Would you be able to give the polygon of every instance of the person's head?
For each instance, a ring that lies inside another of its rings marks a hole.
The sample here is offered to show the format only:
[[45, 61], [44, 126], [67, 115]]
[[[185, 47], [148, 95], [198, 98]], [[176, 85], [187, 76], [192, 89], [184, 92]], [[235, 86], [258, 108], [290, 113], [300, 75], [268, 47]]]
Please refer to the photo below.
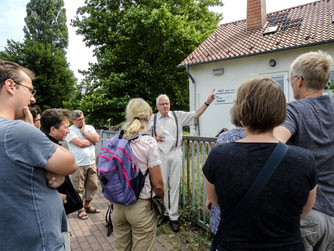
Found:
[[56, 108], [52, 109], [48, 109], [43, 112], [41, 116], [41, 127], [42, 131], [55, 139], [59, 141], [64, 141], [66, 136], [69, 132], [69, 128], [70, 122], [69, 123], [70, 115], [70, 111], [66, 109]]
[[159, 111], [160, 112], [162, 116], [167, 116], [168, 113], [170, 109], [170, 101], [167, 95], [166, 94], [162, 94], [158, 96], [156, 100], [156, 106]]
[[235, 111], [235, 106], [233, 106], [230, 111], [231, 121], [232, 124], [238, 128], [243, 127], [241, 123], [240, 118], [239, 120]]
[[14, 119], [20, 119], [24, 118], [23, 107], [27, 107], [36, 102], [34, 95], [36, 91], [33, 88], [32, 81], [35, 76], [30, 70], [12, 62], [0, 60], [0, 97], [5, 98], [7, 103], [8, 99], [13, 105], [15, 110], [14, 113]]
[[295, 99], [301, 99], [300, 90], [298, 87], [303, 80], [307, 89], [313, 91], [322, 91], [327, 84], [330, 76], [330, 66], [332, 65], [333, 61], [332, 57], [326, 53], [321, 51], [316, 52], [311, 52], [305, 53], [296, 58], [293, 62], [290, 67], [290, 79], [292, 88], [294, 93]]
[[41, 122], [40, 124], [41, 114], [42, 112], [40, 107], [37, 105], [33, 105], [29, 107], [29, 109], [33, 117], [34, 126], [39, 129], [41, 128]]
[[80, 129], [82, 128], [85, 122], [85, 118], [82, 111], [80, 110], [74, 110], [71, 115], [72, 121], [74, 125], [75, 126]]
[[126, 122], [123, 127], [124, 131], [125, 131], [124, 135], [125, 139], [133, 136], [140, 132], [146, 132], [148, 129], [148, 125], [150, 118], [152, 115], [152, 110], [148, 103], [144, 100], [141, 98], [134, 98], [136, 99], [131, 99], [128, 103], [126, 109]]
[[270, 131], [275, 127], [278, 126], [284, 122], [286, 117], [286, 100], [283, 91], [275, 81], [266, 76], [257, 76], [250, 79], [241, 85], [238, 90], [234, 108], [235, 116], [240, 120], [242, 125], [250, 132], [258, 134]]

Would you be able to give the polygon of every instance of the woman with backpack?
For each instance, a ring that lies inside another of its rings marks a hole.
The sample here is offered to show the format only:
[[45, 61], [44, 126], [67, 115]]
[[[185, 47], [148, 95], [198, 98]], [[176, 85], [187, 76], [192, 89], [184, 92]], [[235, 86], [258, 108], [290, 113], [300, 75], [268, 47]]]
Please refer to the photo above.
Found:
[[133, 139], [130, 144], [132, 152], [135, 158], [136, 163], [143, 175], [149, 170], [149, 175], [146, 176], [144, 186], [140, 193], [139, 198], [134, 204], [129, 205], [113, 204], [114, 209], [112, 215], [112, 221], [114, 229], [115, 247], [116, 251], [123, 250], [136, 250], [140, 251], [145, 250], [153, 250], [156, 233], [157, 219], [157, 215], [151, 204], [152, 191], [160, 198], [164, 198], [164, 186], [160, 166], [159, 152], [156, 140], [147, 134], [149, 120], [152, 114], [152, 109], [142, 98], [137, 98], [129, 101], [126, 110], [126, 122], [123, 127], [123, 138], [130, 138], [138, 134], [138, 138]]

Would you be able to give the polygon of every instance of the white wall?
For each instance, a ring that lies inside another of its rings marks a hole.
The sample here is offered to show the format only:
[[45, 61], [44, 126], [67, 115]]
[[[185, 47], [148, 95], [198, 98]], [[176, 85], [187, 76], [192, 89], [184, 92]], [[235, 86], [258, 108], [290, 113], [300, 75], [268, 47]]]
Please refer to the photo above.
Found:
[[[325, 51], [334, 57], [334, 43], [327, 45], [309, 47], [255, 56], [200, 65], [190, 66], [189, 71], [195, 81], [194, 85], [190, 78], [189, 80], [190, 110], [195, 110], [205, 102], [212, 89], [218, 90], [223, 89], [237, 88], [246, 80], [257, 74], [262, 74], [266, 75], [275, 74], [285, 74], [288, 79], [290, 65], [296, 57], [305, 52], [321, 50]], [[199, 119], [199, 125], [200, 136], [209, 137], [214, 137], [221, 129], [225, 127], [229, 129], [233, 128], [230, 119], [229, 111], [233, 104], [220, 104], [212, 103], [205, 112]], [[285, 79], [286, 95], [287, 101], [293, 101], [293, 95], [291, 87]], [[220, 75], [214, 75], [212, 70], [216, 68], [224, 68], [224, 74]], [[271, 67], [269, 64], [270, 59], [275, 59], [276, 63], [276, 67]], [[195, 131], [191, 127], [191, 133], [195, 135]], [[232, 96], [237, 96], [236, 93]]]

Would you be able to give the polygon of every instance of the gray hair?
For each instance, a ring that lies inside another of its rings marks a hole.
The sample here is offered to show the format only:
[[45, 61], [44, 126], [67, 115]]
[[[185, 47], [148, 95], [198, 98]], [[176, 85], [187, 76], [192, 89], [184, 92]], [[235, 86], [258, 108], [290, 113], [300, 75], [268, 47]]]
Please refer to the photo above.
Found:
[[75, 110], [73, 111], [71, 116], [72, 120], [74, 120], [80, 116], [84, 114], [83, 113], [81, 110]]
[[160, 99], [163, 97], [167, 98], [169, 101], [169, 97], [165, 94], [160, 94], [156, 99], [156, 104], [158, 104]]
[[334, 61], [331, 56], [324, 52], [319, 50], [318, 52], [311, 52], [305, 53], [296, 58], [293, 62], [290, 67], [290, 71], [293, 76], [302, 76], [309, 89], [316, 90], [320, 90], [324, 89], [329, 80], [330, 74], [330, 67]]

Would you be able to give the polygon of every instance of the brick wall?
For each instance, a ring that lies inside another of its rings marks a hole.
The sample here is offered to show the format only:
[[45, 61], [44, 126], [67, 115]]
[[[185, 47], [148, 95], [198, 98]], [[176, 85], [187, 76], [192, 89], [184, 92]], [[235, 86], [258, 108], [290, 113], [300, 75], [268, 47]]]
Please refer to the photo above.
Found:
[[267, 14], [266, 11], [266, 0], [247, 0], [247, 18], [246, 27], [247, 31], [255, 29], [262, 28], [265, 23]]

